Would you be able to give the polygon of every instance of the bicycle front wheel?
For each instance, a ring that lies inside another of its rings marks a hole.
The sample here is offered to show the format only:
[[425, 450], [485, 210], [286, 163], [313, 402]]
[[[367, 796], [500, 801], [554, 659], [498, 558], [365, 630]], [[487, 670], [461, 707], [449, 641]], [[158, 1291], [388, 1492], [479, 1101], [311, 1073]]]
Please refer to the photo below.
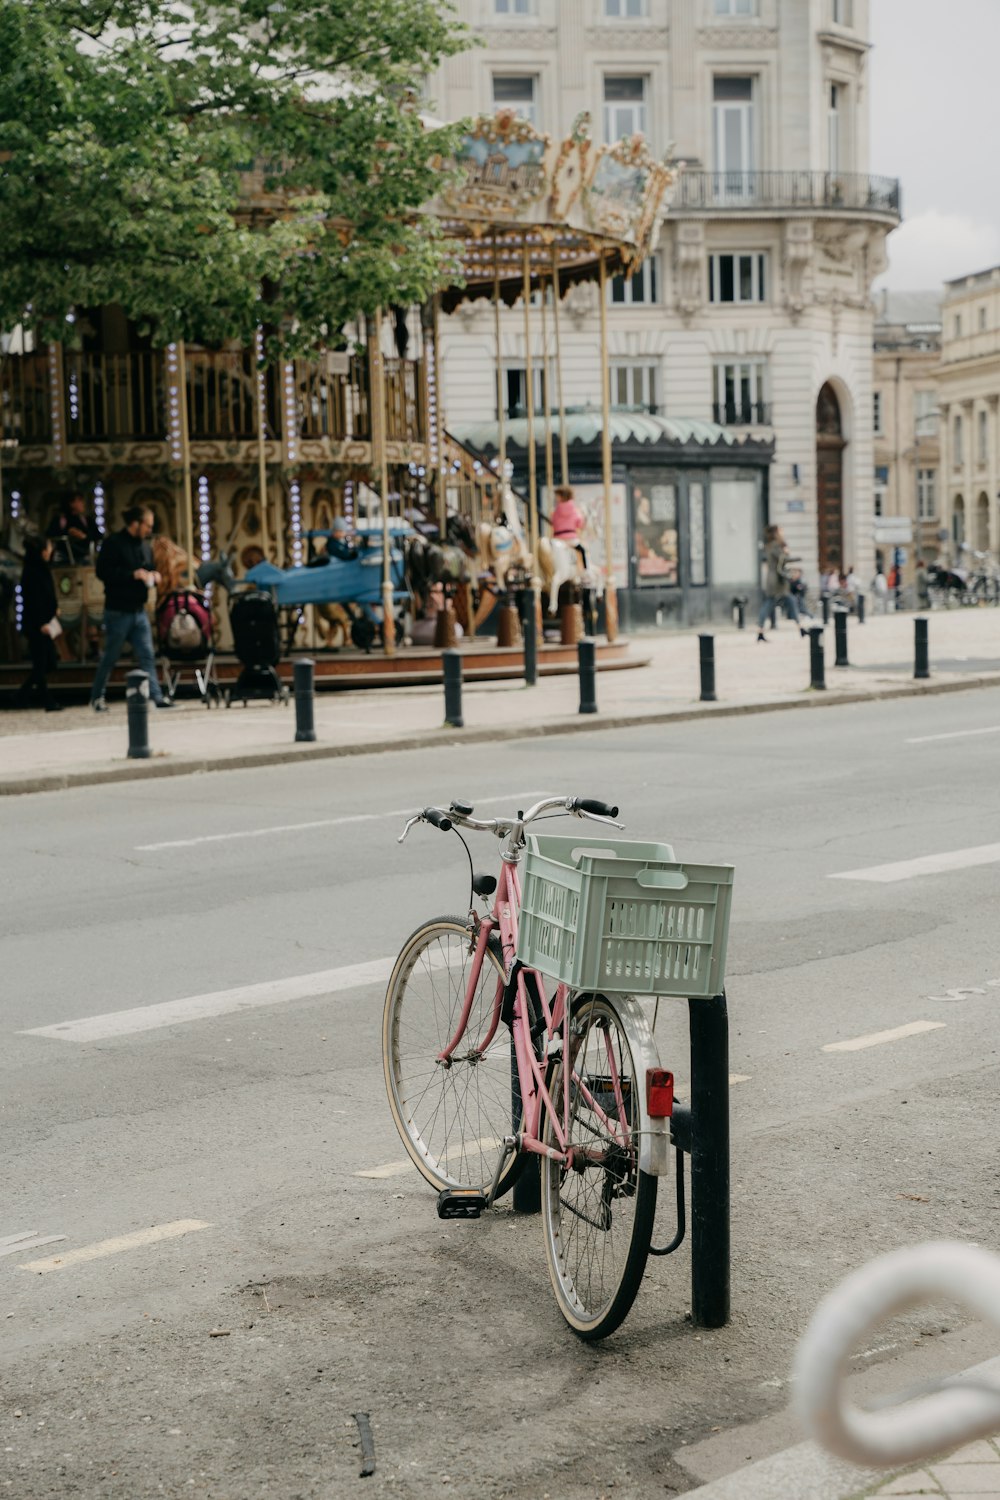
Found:
[[[397, 960], [387, 991], [383, 1022], [383, 1062], [390, 1108], [404, 1145], [421, 1174], [438, 1190], [461, 1186], [487, 1190], [492, 1182], [505, 1136], [519, 1131], [522, 1114], [519, 1089], [512, 1085], [512, 1038], [508, 1025], [496, 1019], [505, 981], [499, 942], [490, 941], [478, 976], [468, 1021], [448, 1066], [436, 1061], [456, 1033], [474, 963], [468, 924], [459, 917], [442, 917], [424, 924], [408, 939]], [[506, 1164], [497, 1195], [512, 1186], [524, 1162], [516, 1155]]]
[[[651, 1244], [658, 1180], [638, 1168], [639, 1089], [644, 1086], [615, 1002], [597, 995], [575, 1005], [571, 1025], [569, 1113], [563, 1124], [572, 1158], [569, 1167], [543, 1155], [541, 1171], [542, 1216], [549, 1274], [560, 1310], [572, 1329], [584, 1340], [597, 1340], [613, 1332], [626, 1317], [638, 1292]], [[563, 1061], [553, 1067], [549, 1081], [550, 1096], [562, 1122], [564, 1104]], [[554, 1121], [548, 1111], [542, 1138], [547, 1146], [560, 1149]]]

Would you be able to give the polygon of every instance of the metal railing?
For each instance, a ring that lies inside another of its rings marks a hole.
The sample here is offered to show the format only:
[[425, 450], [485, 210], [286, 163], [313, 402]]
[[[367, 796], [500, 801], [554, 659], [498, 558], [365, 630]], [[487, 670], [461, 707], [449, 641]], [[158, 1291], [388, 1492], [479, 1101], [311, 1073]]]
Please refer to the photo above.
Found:
[[900, 215], [900, 185], [897, 179], [864, 174], [805, 171], [777, 172], [710, 172], [685, 170], [680, 175], [670, 212], [684, 209], [713, 210], [738, 210], [742, 208], [809, 209], [872, 212], [895, 217]]
[[51, 405], [47, 357], [45, 353], [32, 353], [21, 355], [6, 355], [0, 362], [0, 439], [27, 444], [48, 444], [51, 440]]
[[728, 402], [713, 404], [713, 419], [717, 424], [725, 426], [771, 426], [771, 408], [769, 403], [759, 402]]

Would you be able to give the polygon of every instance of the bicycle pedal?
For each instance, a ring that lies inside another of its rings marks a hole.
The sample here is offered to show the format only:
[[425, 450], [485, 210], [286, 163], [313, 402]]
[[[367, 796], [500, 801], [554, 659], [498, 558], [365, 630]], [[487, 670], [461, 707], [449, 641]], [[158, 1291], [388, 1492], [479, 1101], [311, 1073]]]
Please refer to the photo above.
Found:
[[488, 1205], [487, 1196], [481, 1190], [469, 1188], [443, 1189], [439, 1194], [437, 1202], [437, 1214], [442, 1219], [478, 1219]]

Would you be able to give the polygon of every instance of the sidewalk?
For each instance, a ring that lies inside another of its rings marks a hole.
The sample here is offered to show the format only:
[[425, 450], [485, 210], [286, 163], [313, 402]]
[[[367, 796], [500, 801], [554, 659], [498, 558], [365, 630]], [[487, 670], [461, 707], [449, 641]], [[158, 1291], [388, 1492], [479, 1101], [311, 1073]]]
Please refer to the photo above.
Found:
[[697, 632], [643, 634], [632, 638], [632, 654], [647, 666], [597, 674], [597, 715], [581, 716], [576, 675], [543, 679], [531, 690], [518, 680], [468, 684], [463, 693], [464, 729], [444, 728], [441, 687], [394, 688], [318, 693], [315, 700], [316, 743], [296, 745], [294, 708], [259, 703], [209, 711], [195, 700], [182, 700], [169, 712], [149, 711], [149, 736], [154, 755], [147, 761], [128, 761], [126, 711], [121, 699], [99, 720], [83, 705], [53, 716], [37, 711], [0, 710], [0, 794], [45, 790], [137, 777], [170, 775], [332, 756], [365, 754], [448, 743], [496, 741], [530, 735], [576, 732], [687, 718], [831, 704], [1000, 684], [1000, 610], [984, 608], [936, 612], [929, 616], [931, 681], [913, 682], [914, 616], [906, 614], [871, 617], [863, 626], [849, 620], [849, 669], [835, 669], [833, 623], [825, 629], [826, 692], [809, 690], [809, 642], [787, 621], [761, 645], [753, 628], [714, 627], [718, 703], [700, 704]]

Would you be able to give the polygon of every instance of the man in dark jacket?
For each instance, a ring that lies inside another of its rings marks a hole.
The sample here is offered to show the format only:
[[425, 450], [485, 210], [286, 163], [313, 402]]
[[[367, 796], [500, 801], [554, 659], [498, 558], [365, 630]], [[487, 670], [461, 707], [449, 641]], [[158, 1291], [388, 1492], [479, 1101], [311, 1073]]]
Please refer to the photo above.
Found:
[[107, 536], [100, 549], [96, 572], [104, 585], [106, 645], [96, 672], [91, 692], [91, 707], [97, 712], [108, 711], [104, 693], [107, 682], [126, 642], [130, 642], [138, 667], [148, 674], [150, 694], [156, 707], [171, 707], [171, 700], [164, 696], [157, 676], [151, 628], [145, 609], [149, 589], [160, 582], [160, 576], [153, 568], [152, 550], [148, 539], [153, 529], [154, 518], [150, 508], [139, 505], [125, 511], [123, 529]]

